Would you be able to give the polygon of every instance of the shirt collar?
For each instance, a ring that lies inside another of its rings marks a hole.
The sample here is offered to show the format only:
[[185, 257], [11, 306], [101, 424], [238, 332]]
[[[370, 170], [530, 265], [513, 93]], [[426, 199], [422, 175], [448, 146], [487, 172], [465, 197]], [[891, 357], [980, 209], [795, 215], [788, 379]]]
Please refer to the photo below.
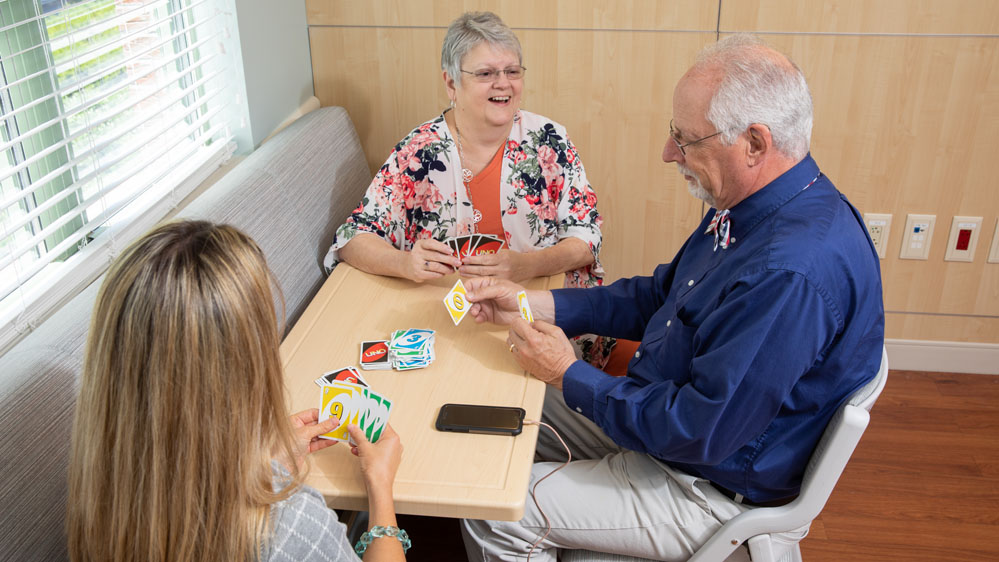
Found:
[[768, 216], [795, 196], [814, 181], [820, 173], [819, 168], [809, 153], [797, 164], [777, 178], [733, 207], [730, 214], [730, 218], [732, 226], [732, 236], [743, 236]]

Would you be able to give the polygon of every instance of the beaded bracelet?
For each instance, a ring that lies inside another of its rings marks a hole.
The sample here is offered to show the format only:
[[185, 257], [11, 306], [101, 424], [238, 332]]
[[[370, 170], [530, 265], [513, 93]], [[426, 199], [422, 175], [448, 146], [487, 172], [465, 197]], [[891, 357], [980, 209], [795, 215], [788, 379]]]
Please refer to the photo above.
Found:
[[411, 541], [406, 531], [394, 526], [384, 526], [376, 525], [371, 528], [370, 531], [363, 533], [354, 548], [356, 554], [360, 557], [365, 553], [368, 547], [374, 539], [385, 537], [395, 537], [401, 542], [405, 554], [411, 546]]

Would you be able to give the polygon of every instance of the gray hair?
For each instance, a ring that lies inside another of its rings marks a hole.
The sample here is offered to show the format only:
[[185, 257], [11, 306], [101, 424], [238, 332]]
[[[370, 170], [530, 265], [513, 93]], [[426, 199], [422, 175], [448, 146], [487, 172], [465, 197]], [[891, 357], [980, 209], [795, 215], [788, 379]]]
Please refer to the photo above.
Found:
[[772, 49], [759, 39], [749, 34], [735, 34], [707, 47], [699, 55], [694, 67], [719, 68], [722, 73], [722, 80], [711, 100], [706, 117], [720, 131], [723, 142], [730, 145], [754, 122], [769, 126], [775, 147], [781, 153], [798, 161], [808, 153], [813, 120], [812, 99], [803, 73], [793, 61]]
[[460, 16], [449, 25], [442, 47], [441, 60], [441, 68], [460, 83], [462, 78], [460, 65], [463, 58], [466, 54], [480, 43], [485, 42], [494, 47], [498, 47], [516, 54], [519, 62], [523, 62], [521, 45], [517, 37], [503, 21], [496, 15], [490, 12], [466, 12]]

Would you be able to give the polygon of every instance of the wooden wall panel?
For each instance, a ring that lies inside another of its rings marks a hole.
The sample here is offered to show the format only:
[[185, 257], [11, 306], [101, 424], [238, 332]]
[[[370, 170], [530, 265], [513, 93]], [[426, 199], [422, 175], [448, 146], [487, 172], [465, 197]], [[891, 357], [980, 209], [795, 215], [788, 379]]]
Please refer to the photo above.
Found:
[[811, 1], [791, 0], [739, 0], [723, 2], [720, 20], [720, 31], [731, 31], [809, 33], [956, 34], [999, 34], [999, 2], [992, 0], [834, 0]]
[[[887, 258], [882, 263], [889, 338], [999, 343], [999, 264], [984, 263], [999, 209], [999, 194], [991, 165], [999, 149], [999, 3], [991, 0], [829, 0], [822, 2], [783, 0], [720, 2], [716, 0], [532, 2], [511, 0], [375, 1], [307, 0], [316, 94], [324, 105], [344, 105], [355, 122], [372, 171], [382, 164], [392, 145], [414, 126], [438, 114], [448, 104], [439, 69], [440, 46], [447, 24], [463, 10], [487, 9], [497, 12], [517, 33], [524, 48], [527, 72], [523, 107], [564, 123], [579, 150], [606, 222], [603, 258], [609, 279], [648, 273], [655, 265], [669, 260], [703, 214], [701, 203], [690, 197], [674, 166], [660, 161], [675, 84], [701, 47], [715, 40], [717, 31], [752, 30], [797, 61], [810, 81], [816, 108], [812, 150], [821, 167], [861, 211], [893, 214]], [[984, 226], [974, 263], [942, 261], [952, 216], [984, 216]], [[898, 259], [906, 213], [937, 214], [937, 225], [928, 262]]]
[[[862, 212], [892, 213], [893, 221], [886, 259], [882, 260], [886, 310], [954, 314], [999, 315], [999, 264], [985, 264], [990, 233], [999, 211], [994, 166], [999, 147], [999, 42], [996, 38], [787, 34], [763, 36], [768, 42], [791, 55], [805, 71], [814, 95], [815, 115], [812, 150], [821, 167]], [[976, 262], [944, 262], [951, 220], [954, 215], [985, 216]], [[906, 213], [936, 214], [937, 221], [928, 261], [899, 259]]]
[[499, 15], [507, 25], [516, 30], [524, 28], [560, 29], [659, 30], [697, 30], [714, 32], [717, 26], [718, 2], [710, 0], [615, 0], [610, 2], [599, 0], [547, 1], [510, 0], [306, 0], [308, 25], [434, 27], [446, 27], [460, 14], [466, 11], [491, 11]]
[[909, 340], [990, 343], [997, 343], [996, 336], [999, 332], [999, 317], [916, 314], [886, 313], [886, 338]]

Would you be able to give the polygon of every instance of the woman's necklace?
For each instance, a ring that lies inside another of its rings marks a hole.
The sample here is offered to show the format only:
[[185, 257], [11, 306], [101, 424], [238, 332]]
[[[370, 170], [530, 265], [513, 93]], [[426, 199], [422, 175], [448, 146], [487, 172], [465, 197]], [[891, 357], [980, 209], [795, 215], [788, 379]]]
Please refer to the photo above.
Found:
[[478, 224], [482, 219], [482, 213], [476, 208], [472, 199], [472, 195], [470, 187], [470, 183], [473, 179], [473, 175], [472, 171], [464, 166], [463, 149], [461, 139], [461, 134], [457, 124], [456, 116], [454, 122], [455, 124], [456, 142], [461, 170], [462, 181], [465, 188], [468, 201], [472, 204], [473, 218], [473, 233], [478, 231]]

